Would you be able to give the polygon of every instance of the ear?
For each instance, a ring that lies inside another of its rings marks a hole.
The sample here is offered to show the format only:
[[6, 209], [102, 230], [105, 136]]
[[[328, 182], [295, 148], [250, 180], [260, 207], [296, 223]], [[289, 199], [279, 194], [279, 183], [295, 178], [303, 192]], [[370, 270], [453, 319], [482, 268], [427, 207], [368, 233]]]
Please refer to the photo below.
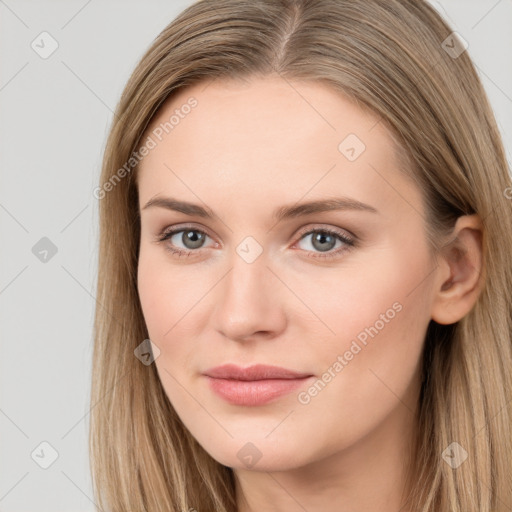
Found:
[[478, 215], [466, 215], [458, 218], [449, 239], [448, 243], [441, 248], [438, 257], [439, 270], [432, 306], [432, 319], [440, 324], [452, 324], [458, 321], [468, 314], [474, 305], [480, 292], [483, 279], [482, 274], [483, 270], [482, 263], [483, 258], [482, 241], [483, 228]]

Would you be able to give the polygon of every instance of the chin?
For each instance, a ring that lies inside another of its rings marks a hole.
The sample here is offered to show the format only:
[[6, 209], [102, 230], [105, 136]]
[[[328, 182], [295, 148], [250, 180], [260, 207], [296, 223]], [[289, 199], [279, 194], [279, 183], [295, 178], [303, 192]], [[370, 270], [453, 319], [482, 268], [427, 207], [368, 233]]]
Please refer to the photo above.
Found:
[[244, 440], [236, 439], [231, 439], [222, 445], [218, 442], [214, 445], [202, 444], [203, 448], [208, 452], [211, 457], [221, 464], [234, 469], [256, 471], [284, 471], [297, 468], [306, 465], [308, 462], [306, 454], [302, 451], [297, 449], [297, 443], [294, 442], [289, 445], [283, 444], [282, 440], [276, 439], [277, 443], [275, 444], [263, 439], [250, 441], [250, 436], [246, 436]]

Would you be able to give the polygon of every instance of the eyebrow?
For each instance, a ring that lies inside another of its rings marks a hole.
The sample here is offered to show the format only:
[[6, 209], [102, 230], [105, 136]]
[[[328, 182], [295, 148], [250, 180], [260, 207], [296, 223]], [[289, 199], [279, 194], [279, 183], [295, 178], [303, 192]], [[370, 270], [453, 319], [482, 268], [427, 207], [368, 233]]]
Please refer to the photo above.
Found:
[[[300, 203], [291, 205], [287, 205], [277, 208], [273, 213], [272, 218], [277, 221], [305, 216], [311, 214], [328, 211], [347, 210], [367, 211], [373, 213], [378, 213], [378, 210], [369, 205], [354, 199], [346, 197], [339, 197]], [[197, 216], [205, 218], [211, 218], [215, 217], [214, 212], [209, 208], [185, 201], [181, 201], [171, 197], [154, 197], [148, 201], [142, 209], [145, 210], [149, 208], [158, 207], [192, 216]]]

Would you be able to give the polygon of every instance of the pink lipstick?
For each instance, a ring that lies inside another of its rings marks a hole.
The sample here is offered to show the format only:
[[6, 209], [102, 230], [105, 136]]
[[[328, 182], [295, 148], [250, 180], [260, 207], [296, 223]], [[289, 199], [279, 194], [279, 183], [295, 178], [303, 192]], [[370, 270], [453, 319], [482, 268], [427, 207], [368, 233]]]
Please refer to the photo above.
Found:
[[232, 405], [256, 406], [265, 404], [302, 386], [313, 375], [294, 371], [279, 367], [259, 364], [245, 368], [232, 364], [226, 364], [221, 366], [215, 367], [203, 372], [207, 379], [210, 387], [213, 391]]

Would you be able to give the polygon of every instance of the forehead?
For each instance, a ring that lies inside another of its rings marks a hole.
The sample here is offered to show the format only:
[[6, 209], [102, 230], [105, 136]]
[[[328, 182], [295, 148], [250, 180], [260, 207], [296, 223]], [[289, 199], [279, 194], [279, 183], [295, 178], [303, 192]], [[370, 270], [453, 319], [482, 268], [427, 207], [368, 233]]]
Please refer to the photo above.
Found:
[[[288, 143], [314, 137], [316, 143], [320, 139], [336, 149], [344, 134], [355, 134], [362, 140], [372, 138], [373, 145], [383, 141], [386, 147], [392, 141], [390, 135], [383, 127], [378, 116], [347, 98], [344, 94], [319, 81], [291, 81], [275, 75], [261, 78], [241, 79], [220, 79], [202, 82], [180, 90], [165, 102], [150, 124], [150, 130], [164, 129], [163, 138], [180, 141], [180, 136], [188, 138], [193, 130], [195, 137], [202, 142], [212, 141], [212, 145], [229, 139], [247, 143], [272, 139], [274, 148], [286, 148]], [[194, 107], [189, 106], [193, 101]]]
[[[261, 193], [261, 199], [274, 197], [294, 201], [306, 194], [323, 195], [337, 190], [347, 195], [358, 193], [360, 200], [369, 200], [360, 194], [369, 196], [379, 194], [383, 200], [393, 194], [392, 181], [402, 180], [394, 140], [376, 114], [357, 105], [341, 93], [321, 82], [292, 82], [279, 77], [266, 77], [247, 80], [217, 80], [199, 83], [183, 89], [166, 101], [150, 124], [145, 136], [154, 138], [156, 145], [139, 165], [139, 189], [141, 201], [159, 192], [173, 191], [173, 195], [179, 194], [190, 200], [215, 193], [218, 198], [233, 201], [232, 189], [244, 196]], [[384, 180], [390, 183], [385, 191]]]

